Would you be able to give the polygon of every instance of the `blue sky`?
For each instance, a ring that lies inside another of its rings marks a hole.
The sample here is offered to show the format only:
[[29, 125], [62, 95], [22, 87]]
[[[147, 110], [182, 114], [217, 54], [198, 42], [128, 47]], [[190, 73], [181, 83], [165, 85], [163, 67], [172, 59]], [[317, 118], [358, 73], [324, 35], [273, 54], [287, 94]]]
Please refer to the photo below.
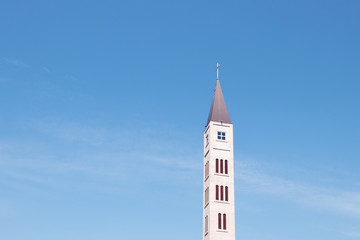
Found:
[[215, 83], [217, 61], [221, 64], [220, 80], [234, 128], [236, 221], [236, 239], [259, 240], [360, 239], [360, 113], [360, 69], [359, 1], [308, 0], [296, 1], [139, 1], [2, 1], [0, 7], [0, 239], [13, 240], [130, 239], [202, 239], [202, 153], [203, 135]]

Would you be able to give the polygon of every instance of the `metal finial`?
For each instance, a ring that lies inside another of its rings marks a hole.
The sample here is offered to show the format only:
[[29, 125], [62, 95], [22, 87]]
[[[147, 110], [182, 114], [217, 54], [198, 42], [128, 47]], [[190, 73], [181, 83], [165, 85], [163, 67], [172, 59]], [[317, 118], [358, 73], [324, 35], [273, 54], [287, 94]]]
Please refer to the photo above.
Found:
[[220, 66], [217, 62], [217, 69], [216, 67], [217, 77], [217, 81], [219, 78], [219, 68]]

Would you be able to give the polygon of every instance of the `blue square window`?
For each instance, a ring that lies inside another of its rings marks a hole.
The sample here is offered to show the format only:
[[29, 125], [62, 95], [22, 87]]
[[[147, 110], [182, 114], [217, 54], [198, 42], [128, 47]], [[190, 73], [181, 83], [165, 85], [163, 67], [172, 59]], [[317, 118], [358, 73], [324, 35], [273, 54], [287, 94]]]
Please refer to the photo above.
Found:
[[226, 140], [225, 133], [226, 132], [222, 132], [218, 131], [217, 134], [217, 139], [220, 140]]

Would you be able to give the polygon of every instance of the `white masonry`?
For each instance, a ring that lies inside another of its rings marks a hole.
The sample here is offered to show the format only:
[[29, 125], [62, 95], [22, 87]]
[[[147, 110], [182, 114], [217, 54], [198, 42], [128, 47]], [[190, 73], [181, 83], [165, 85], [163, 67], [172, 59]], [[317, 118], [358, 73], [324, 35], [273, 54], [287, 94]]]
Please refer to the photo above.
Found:
[[207, 125], [204, 132], [204, 168], [203, 223], [203, 240], [235, 240], [235, 223], [234, 190], [233, 138], [233, 126], [230, 120], [220, 85], [219, 79], [217, 77], [216, 84], [209, 115]]

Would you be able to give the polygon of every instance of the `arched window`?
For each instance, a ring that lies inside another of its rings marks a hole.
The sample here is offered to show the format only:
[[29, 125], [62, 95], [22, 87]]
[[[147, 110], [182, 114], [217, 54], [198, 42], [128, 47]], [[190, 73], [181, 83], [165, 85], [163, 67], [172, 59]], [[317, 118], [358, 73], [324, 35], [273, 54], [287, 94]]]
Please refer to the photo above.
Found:
[[220, 198], [222, 202], [224, 199], [224, 189], [222, 185], [220, 188], [220, 194], [221, 198]]
[[219, 213], [218, 216], [218, 229], [221, 229], [221, 213]]
[[220, 186], [216, 185], [216, 200], [219, 200], [219, 187]]
[[220, 163], [220, 173], [223, 173], [223, 161], [221, 158]]
[[216, 159], [216, 173], [219, 173], [219, 159]]
[[228, 188], [226, 185], [225, 190], [225, 201], [228, 201]]
[[223, 214], [223, 229], [226, 230], [226, 214]]
[[225, 174], [228, 174], [228, 160], [225, 160]]

